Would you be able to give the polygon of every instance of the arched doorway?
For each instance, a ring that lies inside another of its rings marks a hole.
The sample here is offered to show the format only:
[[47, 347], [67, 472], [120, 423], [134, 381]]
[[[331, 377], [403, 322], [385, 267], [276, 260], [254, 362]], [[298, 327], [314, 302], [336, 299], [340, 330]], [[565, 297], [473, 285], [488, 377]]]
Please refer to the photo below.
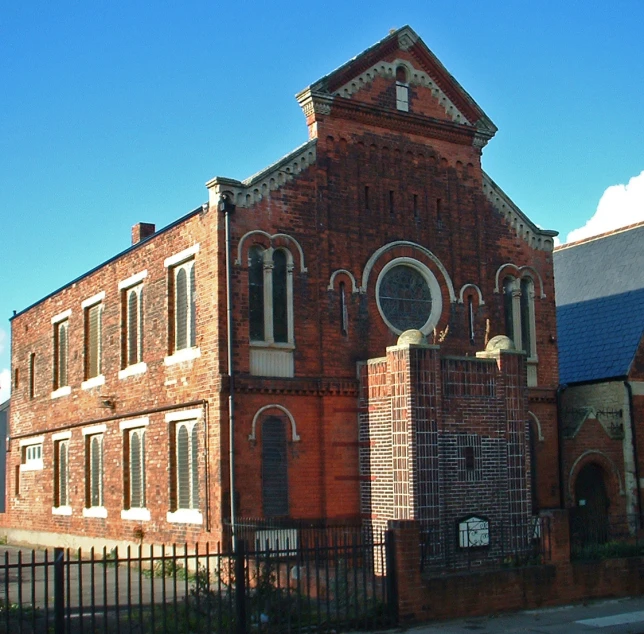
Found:
[[575, 483], [575, 507], [572, 514], [573, 524], [572, 539], [581, 546], [592, 544], [602, 544], [609, 540], [608, 512], [610, 501], [607, 492], [604, 470], [597, 463], [589, 462], [579, 471]]

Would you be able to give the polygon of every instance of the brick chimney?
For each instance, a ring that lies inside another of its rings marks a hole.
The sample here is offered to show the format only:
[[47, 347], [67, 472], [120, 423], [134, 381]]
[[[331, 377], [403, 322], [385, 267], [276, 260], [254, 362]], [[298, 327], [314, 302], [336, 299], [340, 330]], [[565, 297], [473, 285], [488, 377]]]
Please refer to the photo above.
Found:
[[132, 245], [136, 244], [145, 239], [151, 236], [155, 233], [155, 224], [151, 223], [138, 223], [132, 227]]

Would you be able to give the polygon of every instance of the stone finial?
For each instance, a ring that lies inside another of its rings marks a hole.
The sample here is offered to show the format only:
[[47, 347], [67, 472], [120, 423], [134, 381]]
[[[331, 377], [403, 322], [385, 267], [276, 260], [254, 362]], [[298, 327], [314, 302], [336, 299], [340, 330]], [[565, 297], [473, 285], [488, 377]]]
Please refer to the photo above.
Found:
[[426, 337], [420, 330], [414, 329], [410, 329], [403, 332], [399, 337], [397, 341], [397, 345], [427, 345], [427, 341]]
[[510, 338], [505, 335], [498, 335], [490, 339], [486, 347], [486, 352], [492, 352], [498, 350], [509, 350], [514, 351], [515, 347], [513, 342]]

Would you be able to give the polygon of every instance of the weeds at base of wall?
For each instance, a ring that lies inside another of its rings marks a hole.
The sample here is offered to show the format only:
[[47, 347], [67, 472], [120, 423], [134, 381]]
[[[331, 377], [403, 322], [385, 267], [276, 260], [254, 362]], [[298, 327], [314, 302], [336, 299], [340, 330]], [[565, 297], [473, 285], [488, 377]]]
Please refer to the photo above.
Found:
[[574, 549], [571, 558], [574, 561], [598, 561], [619, 558], [635, 557], [644, 555], [644, 544], [637, 544], [615, 541], [612, 541], [601, 544], [591, 544]]

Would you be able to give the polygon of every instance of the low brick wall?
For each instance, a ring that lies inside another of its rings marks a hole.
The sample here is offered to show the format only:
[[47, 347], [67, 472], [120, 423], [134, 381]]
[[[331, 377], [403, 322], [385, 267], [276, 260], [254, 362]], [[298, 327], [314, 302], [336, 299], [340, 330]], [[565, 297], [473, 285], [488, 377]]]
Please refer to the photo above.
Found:
[[456, 573], [430, 578], [421, 576], [418, 560], [418, 524], [414, 521], [399, 521], [389, 523], [394, 532], [398, 593], [398, 609], [400, 623], [485, 615], [509, 611], [567, 604], [588, 599], [630, 596], [644, 593], [644, 557], [623, 558], [591, 562], [569, 562], [568, 545], [563, 527], [567, 525], [567, 514], [561, 511], [551, 516], [555, 524], [553, 532], [553, 546], [551, 563], [539, 566], [490, 571]]

